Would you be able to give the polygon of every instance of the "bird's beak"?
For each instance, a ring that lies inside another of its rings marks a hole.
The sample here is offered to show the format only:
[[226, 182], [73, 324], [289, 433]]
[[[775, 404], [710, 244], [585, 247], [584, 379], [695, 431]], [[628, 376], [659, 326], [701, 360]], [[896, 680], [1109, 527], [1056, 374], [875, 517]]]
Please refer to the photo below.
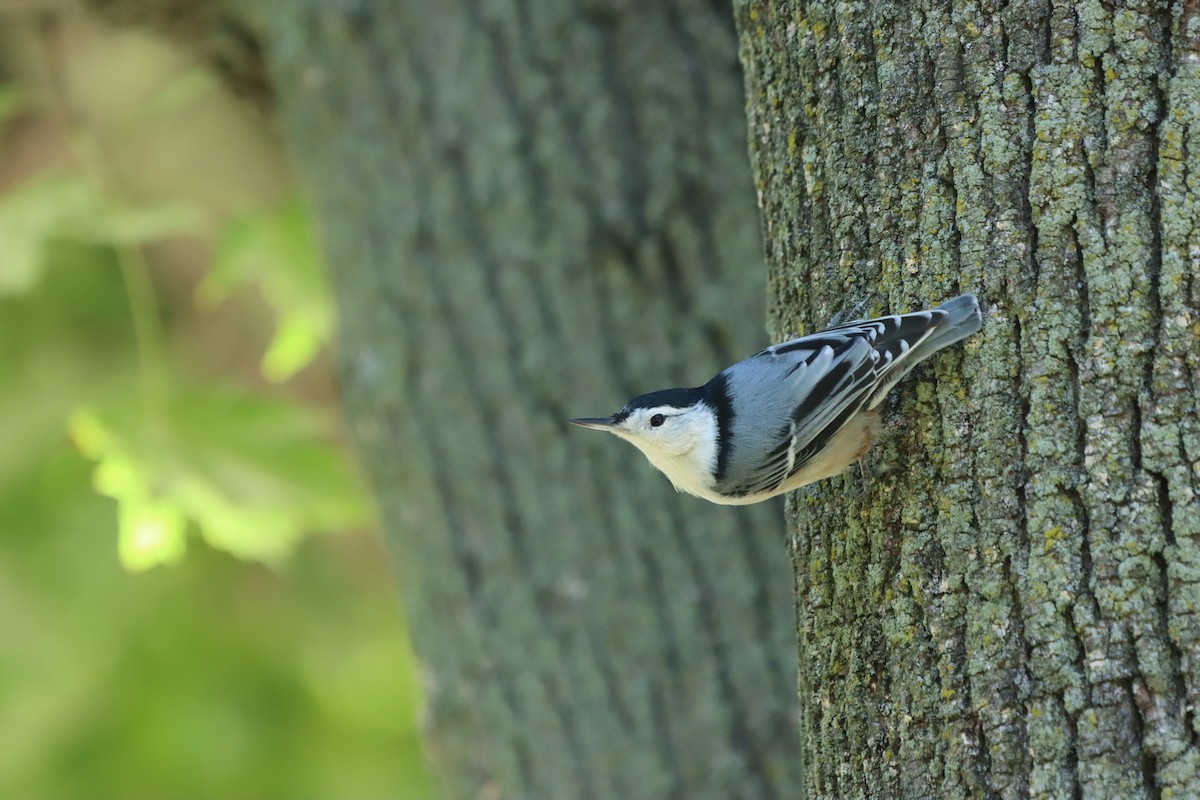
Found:
[[616, 424], [612, 418], [583, 418], [569, 420], [572, 424], [591, 429], [612, 431]]

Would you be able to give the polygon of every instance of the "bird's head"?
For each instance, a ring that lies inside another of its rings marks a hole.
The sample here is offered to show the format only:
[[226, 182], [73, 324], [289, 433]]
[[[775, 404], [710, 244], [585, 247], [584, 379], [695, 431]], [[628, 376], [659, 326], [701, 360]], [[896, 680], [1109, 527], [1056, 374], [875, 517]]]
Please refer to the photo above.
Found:
[[700, 389], [671, 389], [642, 395], [631, 400], [618, 412], [610, 417], [575, 419], [570, 422], [587, 428], [607, 431], [634, 444], [658, 467], [675, 480], [676, 476], [664, 463], [690, 456], [700, 458], [696, 466], [712, 467], [708, 462], [715, 459], [718, 431], [716, 416], [712, 409], [705, 403]]

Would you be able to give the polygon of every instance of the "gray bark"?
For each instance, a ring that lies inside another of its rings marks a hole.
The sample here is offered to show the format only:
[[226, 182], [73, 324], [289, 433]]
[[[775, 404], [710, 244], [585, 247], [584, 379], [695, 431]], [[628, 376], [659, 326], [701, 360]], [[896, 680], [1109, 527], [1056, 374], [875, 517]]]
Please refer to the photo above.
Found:
[[986, 309], [983, 332], [912, 375], [889, 408], [890, 427], [864, 469], [801, 492], [789, 506], [798, 603], [805, 781], [808, 797], [1028, 797], [1139, 798], [1200, 796], [1196, 703], [1200, 697], [1200, 426], [1196, 399], [1200, 377], [1200, 195], [1196, 189], [1200, 128], [1200, 19], [1196, 3], [1014, 2], [844, 3], [740, 0], [735, 4], [748, 89], [752, 160], [764, 214], [775, 334], [804, 330], [865, 294], [873, 311], [919, 307], [967, 290], [978, 293]]
[[549, 1], [337, 4], [314, 2], [275, 3], [262, 22], [287, 137], [314, 202], [339, 297], [343, 392], [349, 424], [374, 484], [426, 679], [429, 747], [449, 778], [450, 796], [468, 798], [792, 798], [799, 789], [792, 599], [780, 508], [725, 509], [680, 496], [631, 447], [566, 425], [567, 417], [611, 413], [636, 392], [696, 383], [763, 344], [761, 247], [746, 161], [742, 86], [730, 9], [689, 0], [637, 3]]

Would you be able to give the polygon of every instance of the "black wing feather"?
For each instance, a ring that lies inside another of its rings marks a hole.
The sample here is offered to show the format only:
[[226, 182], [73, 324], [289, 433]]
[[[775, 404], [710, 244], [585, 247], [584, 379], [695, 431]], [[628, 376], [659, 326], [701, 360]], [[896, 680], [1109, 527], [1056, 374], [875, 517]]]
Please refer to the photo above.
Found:
[[[742, 496], [773, 491], [812, 461], [853, 416], [862, 410], [885, 382], [895, 366], [941, 322], [948, 316], [944, 311], [932, 310], [848, 323], [814, 335], [766, 348], [753, 358], [777, 357], [802, 351], [810, 351], [783, 375], [788, 378], [800, 367], [811, 365], [826, 347], [832, 350], [834, 360], [828, 371], [816, 379], [798, 399], [788, 424], [781, 427], [767, 456], [751, 478], [725, 490], [729, 495]], [[717, 479], [722, 479], [728, 463], [728, 454], [724, 452]]]

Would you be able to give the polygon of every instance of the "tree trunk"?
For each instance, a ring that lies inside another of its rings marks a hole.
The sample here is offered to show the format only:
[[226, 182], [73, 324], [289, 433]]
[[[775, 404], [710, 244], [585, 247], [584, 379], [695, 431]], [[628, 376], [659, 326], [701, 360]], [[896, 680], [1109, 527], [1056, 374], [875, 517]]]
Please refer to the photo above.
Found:
[[862, 469], [801, 492], [789, 506], [799, 619], [803, 754], [809, 798], [1050, 797], [1138, 798], [1200, 796], [1196, 703], [1200, 700], [1200, 504], [1200, 431], [1196, 395], [1200, 379], [1200, 204], [1194, 159], [1200, 148], [1200, 20], [1196, 2], [1118, 5], [1100, 2], [809, 3], [737, 0], [736, 11], [748, 88], [752, 157], [765, 223], [775, 334], [780, 338], [826, 320], [830, 311], [869, 296], [871, 311], [924, 307], [964, 290], [978, 293], [985, 309], [984, 331], [917, 372], [896, 392], [883, 442]]
[[373, 480], [426, 677], [429, 741], [456, 798], [687, 798], [794, 798], [800, 787], [791, 597], [781, 508], [725, 509], [678, 495], [631, 447], [566, 425], [568, 417], [611, 413], [633, 394], [671, 385], [694, 385], [763, 344], [761, 250], [745, 153], [742, 82], [730, 9], [689, 0], [640, 3], [537, 0], [333, 4], [314, 1], [275, 4], [262, 22], [290, 145], [313, 196], [339, 299], [343, 387], [349, 423]]

